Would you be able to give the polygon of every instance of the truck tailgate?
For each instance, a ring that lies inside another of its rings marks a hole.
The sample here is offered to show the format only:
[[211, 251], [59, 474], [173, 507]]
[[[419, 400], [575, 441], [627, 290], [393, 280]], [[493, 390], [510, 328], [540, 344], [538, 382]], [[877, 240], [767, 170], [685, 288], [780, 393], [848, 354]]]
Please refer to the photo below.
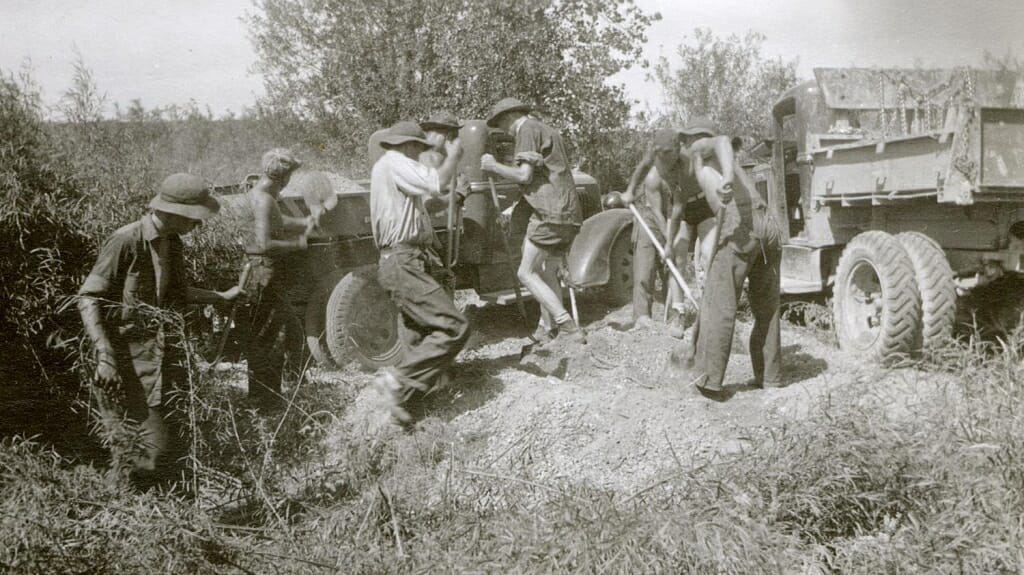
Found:
[[1004, 188], [1009, 187], [1024, 188], [1024, 109], [994, 108], [982, 108], [980, 112], [981, 126], [981, 175], [980, 186], [985, 187]]

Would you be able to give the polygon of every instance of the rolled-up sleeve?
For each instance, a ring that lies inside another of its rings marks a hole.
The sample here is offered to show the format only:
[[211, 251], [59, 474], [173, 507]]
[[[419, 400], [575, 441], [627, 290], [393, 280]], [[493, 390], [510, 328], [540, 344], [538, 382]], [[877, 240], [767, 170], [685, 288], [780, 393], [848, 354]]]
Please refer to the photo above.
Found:
[[436, 196], [440, 194], [440, 183], [438, 171], [413, 160], [402, 162], [395, 162], [392, 173], [393, 181], [400, 192], [409, 196], [421, 196], [425, 197]]

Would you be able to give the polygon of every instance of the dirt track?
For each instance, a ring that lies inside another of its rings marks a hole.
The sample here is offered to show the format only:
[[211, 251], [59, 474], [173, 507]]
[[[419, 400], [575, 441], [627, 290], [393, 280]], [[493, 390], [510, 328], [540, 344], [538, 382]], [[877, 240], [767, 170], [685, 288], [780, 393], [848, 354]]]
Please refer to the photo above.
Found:
[[[449, 425], [461, 441], [462, 463], [499, 474], [542, 483], [575, 482], [631, 494], [657, 481], [662, 475], [725, 455], [744, 452], [759, 430], [783, 426], [817, 411], [836, 393], [857, 385], [871, 385], [873, 406], [897, 411], [925, 396], [934, 397], [935, 376], [911, 369], [883, 370], [839, 352], [822, 333], [786, 325], [783, 332], [784, 387], [765, 389], [752, 388], [749, 357], [743, 350], [733, 355], [725, 384], [737, 393], [722, 404], [704, 399], [687, 384], [666, 376], [666, 358], [676, 341], [664, 333], [662, 326], [642, 331], [621, 331], [629, 319], [629, 306], [586, 323], [589, 345], [570, 359], [564, 380], [525, 371], [519, 363], [520, 349], [527, 342], [514, 311], [491, 308], [469, 311], [478, 331], [459, 360], [459, 374], [451, 387], [435, 395], [422, 426]], [[381, 399], [369, 384], [373, 376], [350, 369], [337, 375], [350, 384], [365, 386], [344, 418], [344, 428], [366, 429], [386, 425]], [[739, 326], [745, 334], [750, 326]]]

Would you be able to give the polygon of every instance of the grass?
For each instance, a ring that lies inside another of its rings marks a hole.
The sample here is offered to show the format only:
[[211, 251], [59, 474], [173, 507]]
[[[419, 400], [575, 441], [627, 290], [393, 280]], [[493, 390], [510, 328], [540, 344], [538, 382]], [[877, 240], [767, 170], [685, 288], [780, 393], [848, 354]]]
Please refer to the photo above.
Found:
[[920, 397], [898, 409], [894, 400], [910, 392], [868, 385], [841, 387], [808, 418], [761, 431], [749, 453], [682, 466], [647, 488], [630, 495], [566, 483], [542, 483], [481, 467], [472, 445], [459, 440], [452, 425], [435, 421], [413, 435], [374, 432], [344, 418], [359, 391], [344, 381], [313, 380], [292, 384], [290, 410], [266, 419], [246, 409], [241, 393], [217, 375], [202, 375], [193, 404], [201, 433], [195, 464], [201, 484], [196, 500], [126, 494], [93, 468], [73, 465], [30, 441], [7, 441], [0, 449], [3, 533], [0, 537], [0, 566], [18, 573], [83, 571], [89, 568], [129, 571], [142, 564], [167, 572], [437, 572], [567, 573], [650, 572], [735, 573], [1018, 573], [1024, 566], [1024, 531], [1018, 510], [1024, 509], [1024, 412], [1020, 406], [1024, 367], [1012, 347], [980, 353], [967, 347], [951, 347], [922, 372], [902, 372], [908, 381], [891, 384], [919, 390]]

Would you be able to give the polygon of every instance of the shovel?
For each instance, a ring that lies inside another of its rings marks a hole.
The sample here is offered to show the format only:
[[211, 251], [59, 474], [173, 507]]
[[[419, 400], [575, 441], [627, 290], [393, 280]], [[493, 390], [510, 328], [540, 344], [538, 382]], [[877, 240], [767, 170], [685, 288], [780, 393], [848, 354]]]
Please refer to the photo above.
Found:
[[[209, 367], [211, 370], [221, 361], [223, 353], [229, 338], [232, 326], [236, 316], [239, 303], [236, 299], [232, 304], [226, 324], [214, 358]], [[246, 262], [240, 275], [238, 287], [244, 291], [252, 270], [252, 262]]]
[[667, 266], [673, 277], [684, 293], [685, 296], [692, 302], [694, 306], [699, 306], [693, 295], [691, 290], [673, 261], [668, 257], [665, 249], [657, 239], [634, 205], [631, 202], [628, 206], [635, 220], [641, 227], [657, 251], [662, 260]]
[[[511, 276], [517, 307], [528, 332], [530, 329], [529, 322], [522, 295], [519, 279], [510, 259], [508, 268], [511, 273]], [[493, 177], [488, 177], [488, 181], [492, 199], [497, 214], [501, 214], [501, 208], [499, 199]], [[506, 256], [511, 255], [511, 248], [507, 230], [503, 230], [501, 235]]]

